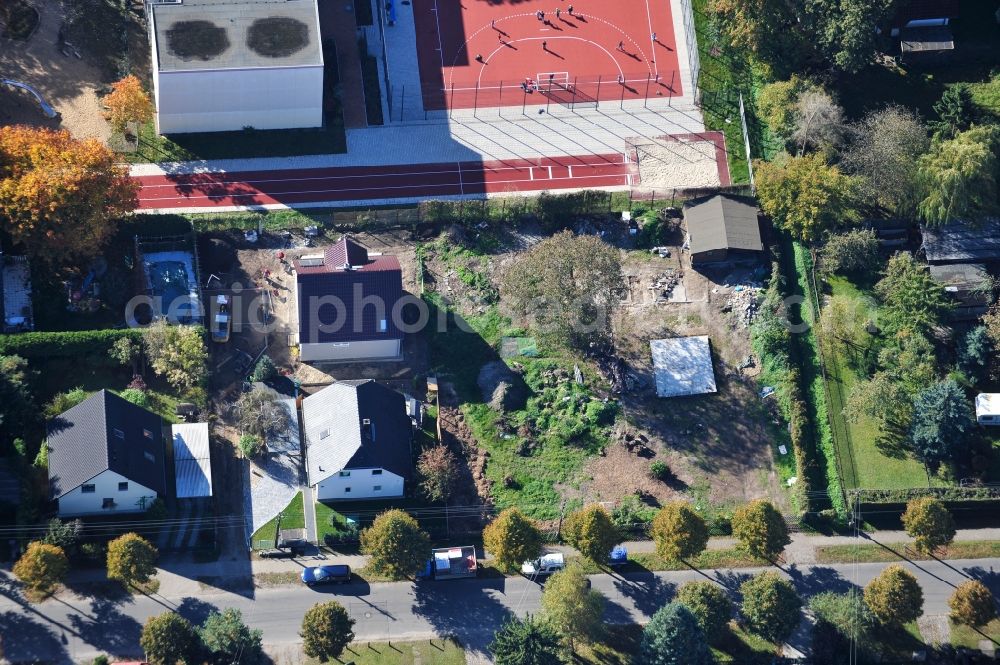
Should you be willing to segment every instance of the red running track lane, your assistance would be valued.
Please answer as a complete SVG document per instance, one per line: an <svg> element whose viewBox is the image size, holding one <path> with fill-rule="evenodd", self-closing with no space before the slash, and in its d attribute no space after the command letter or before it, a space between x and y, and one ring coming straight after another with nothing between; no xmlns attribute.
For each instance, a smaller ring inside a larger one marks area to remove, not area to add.
<svg viewBox="0 0 1000 665"><path fill-rule="evenodd" d="M483 162L460 162L432 164L325 168L140 176L139 209L207 208L227 206L286 205L361 200L435 197L492 193L626 186L637 182L635 165L626 162L623 153L612 154Z"/></svg>

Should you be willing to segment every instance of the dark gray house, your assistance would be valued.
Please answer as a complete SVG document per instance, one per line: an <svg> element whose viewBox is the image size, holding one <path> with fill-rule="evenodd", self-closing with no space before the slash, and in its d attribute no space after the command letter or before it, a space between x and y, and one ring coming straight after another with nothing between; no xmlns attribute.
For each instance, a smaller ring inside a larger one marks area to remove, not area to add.
<svg viewBox="0 0 1000 665"><path fill-rule="evenodd" d="M752 199L722 194L690 200L684 207L684 217L692 265L731 261L755 261L762 258L764 249L761 236L756 202Z"/></svg>

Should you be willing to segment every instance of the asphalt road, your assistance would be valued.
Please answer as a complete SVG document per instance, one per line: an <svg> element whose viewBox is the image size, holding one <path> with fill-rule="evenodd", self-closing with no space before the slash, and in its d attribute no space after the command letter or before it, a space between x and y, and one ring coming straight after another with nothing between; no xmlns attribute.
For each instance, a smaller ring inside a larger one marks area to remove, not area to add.
<svg viewBox="0 0 1000 665"><path fill-rule="evenodd" d="M27 604L7 574L0 572L0 633L4 655L10 661L80 662L103 652L118 656L141 656L138 641L142 623L147 617L173 609L197 624L212 610L230 607L240 608L248 624L263 631L264 642L269 651L293 651L302 616L313 603L334 599L345 605L356 620L355 630L358 640L416 639L452 634L477 650L487 645L494 630L508 615L538 612L542 587L524 578L454 580L413 585L408 583L358 584L311 589L296 585L233 592L210 587L194 596L168 598L157 595L108 599L65 592L38 605ZM593 575L593 588L607 596L606 621L612 623L643 621L670 599L678 586L691 579L712 579L733 589L757 570L639 573L625 576ZM953 587L972 576L982 580L996 593L1000 592L1000 559L907 563L925 589L925 615L944 615ZM826 590L845 591L853 584L864 585L887 564L868 564L790 567L785 570L804 597Z"/></svg>

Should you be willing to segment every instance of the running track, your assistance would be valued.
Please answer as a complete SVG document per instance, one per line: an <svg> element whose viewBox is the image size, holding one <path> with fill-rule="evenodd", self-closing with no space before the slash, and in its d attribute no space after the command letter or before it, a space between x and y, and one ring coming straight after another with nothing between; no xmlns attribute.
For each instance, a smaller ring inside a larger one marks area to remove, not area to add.
<svg viewBox="0 0 1000 665"><path fill-rule="evenodd" d="M135 177L140 183L140 210L197 209L239 206L291 206L329 202L405 199L424 199L437 197L584 188L623 187L638 184L637 171L621 152L601 155L478 162L459 162L435 164L301 169L287 170L154 175Z"/></svg>

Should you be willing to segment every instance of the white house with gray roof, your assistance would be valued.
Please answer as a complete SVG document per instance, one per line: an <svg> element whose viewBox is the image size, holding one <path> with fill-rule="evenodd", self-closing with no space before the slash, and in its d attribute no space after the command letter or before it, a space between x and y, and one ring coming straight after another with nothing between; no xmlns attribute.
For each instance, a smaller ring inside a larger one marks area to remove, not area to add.
<svg viewBox="0 0 1000 665"><path fill-rule="evenodd" d="M145 511L157 497L166 495L166 454L162 421L159 416L127 401L112 392L102 390L49 421L47 440L48 472L51 497L58 501L59 517L139 512Z"/></svg>
<svg viewBox="0 0 1000 665"><path fill-rule="evenodd" d="M258 129L306 128L322 126L323 79L324 67L317 0L147 0L157 131L162 134L243 130L246 126Z"/></svg>
<svg viewBox="0 0 1000 665"><path fill-rule="evenodd" d="M304 399L302 405L303 430L305 435L308 482L314 489L316 498L322 501L388 498L403 496L406 483L412 476L412 450L413 424L407 411L406 400L402 394L372 380L337 382Z"/></svg>

